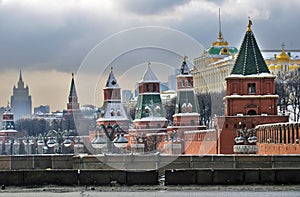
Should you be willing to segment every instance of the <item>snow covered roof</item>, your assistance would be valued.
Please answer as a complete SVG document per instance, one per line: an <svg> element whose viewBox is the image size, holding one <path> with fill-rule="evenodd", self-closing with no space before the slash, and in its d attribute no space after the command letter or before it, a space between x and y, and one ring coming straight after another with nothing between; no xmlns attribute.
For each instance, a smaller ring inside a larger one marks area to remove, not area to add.
<svg viewBox="0 0 300 197"><path fill-rule="evenodd" d="M141 81L140 82L140 83L151 82L159 82L159 81L153 72L150 66L151 64L152 63L148 63L147 69L143 76Z"/></svg>
<svg viewBox="0 0 300 197"><path fill-rule="evenodd" d="M132 122L145 121L151 121L149 122L154 121L166 121L168 120L164 117L148 116L150 117L144 117L140 119L136 119Z"/></svg>
<svg viewBox="0 0 300 197"><path fill-rule="evenodd" d="M272 74L268 73L260 73L256 74L245 75L239 74L232 74L226 77L225 78L225 79L232 78L275 78L276 76Z"/></svg>
<svg viewBox="0 0 300 197"><path fill-rule="evenodd" d="M19 131L13 129L9 129L7 130L0 130L0 133L15 133Z"/></svg>

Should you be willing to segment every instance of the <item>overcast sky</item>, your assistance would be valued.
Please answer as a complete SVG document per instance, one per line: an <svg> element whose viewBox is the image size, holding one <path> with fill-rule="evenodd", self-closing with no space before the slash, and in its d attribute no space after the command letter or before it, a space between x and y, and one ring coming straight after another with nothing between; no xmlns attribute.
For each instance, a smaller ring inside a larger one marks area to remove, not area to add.
<svg viewBox="0 0 300 197"><path fill-rule="evenodd" d="M214 1L196 0L74 0L0 0L0 105L5 105L12 93L12 86L17 83L19 68L23 70L23 78L30 89L30 93L33 98L33 107L43 104L50 104L52 111L65 108L67 99L72 72L77 72L84 59L90 51L102 41L110 36L126 29L145 26L160 26L174 29L184 33L197 41L204 47L209 47L212 42L216 40L218 33L218 8L221 8L221 16L223 36L230 44L239 48L247 26L248 15L253 21L253 30L259 45L261 49L280 49L281 42L285 42L288 49L300 49L300 11L300 0L283 1L275 0L253 0L249 1L237 0L219 0ZM79 100L82 105L93 102L93 99L87 98L83 95L79 95ZM100 107L101 103L91 103ZM103 62L99 62L99 65L105 66ZM196 57L189 57L190 61ZM103 90L99 89L94 94ZM184 44L180 42L179 46ZM111 47L119 47L115 45Z"/></svg>

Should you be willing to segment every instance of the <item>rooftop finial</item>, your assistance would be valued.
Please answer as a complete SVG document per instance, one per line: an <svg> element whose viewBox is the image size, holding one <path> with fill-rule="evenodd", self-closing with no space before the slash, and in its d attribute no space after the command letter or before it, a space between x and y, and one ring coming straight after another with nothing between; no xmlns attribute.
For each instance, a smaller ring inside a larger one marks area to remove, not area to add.
<svg viewBox="0 0 300 197"><path fill-rule="evenodd" d="M248 18L249 20L248 25L247 32L251 32L252 30L251 31L252 21L250 19L250 15Z"/></svg>
<svg viewBox="0 0 300 197"><path fill-rule="evenodd" d="M113 71L113 67L110 67L110 72L112 72Z"/></svg>
<svg viewBox="0 0 300 197"><path fill-rule="evenodd" d="M218 38L219 40L223 40L221 28L221 20L220 11L220 7L219 10L219 33Z"/></svg>
<svg viewBox="0 0 300 197"><path fill-rule="evenodd" d="M285 46L284 41L281 46L282 47L282 51L284 51Z"/></svg>
<svg viewBox="0 0 300 197"><path fill-rule="evenodd" d="M151 63L149 61L148 63L148 67L150 67Z"/></svg>
<svg viewBox="0 0 300 197"><path fill-rule="evenodd" d="M185 55L183 58L184 62L186 62L186 61L188 58L189 57Z"/></svg>
<svg viewBox="0 0 300 197"><path fill-rule="evenodd" d="M72 73L72 78L74 78L74 73Z"/></svg>

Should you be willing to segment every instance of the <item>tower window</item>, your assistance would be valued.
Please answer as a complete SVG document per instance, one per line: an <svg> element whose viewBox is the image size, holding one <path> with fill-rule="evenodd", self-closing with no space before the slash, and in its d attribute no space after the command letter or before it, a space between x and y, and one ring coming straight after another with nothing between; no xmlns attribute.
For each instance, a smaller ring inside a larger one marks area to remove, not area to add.
<svg viewBox="0 0 300 197"><path fill-rule="evenodd" d="M182 79L181 82L181 87L184 87L185 86L184 79Z"/></svg>
<svg viewBox="0 0 300 197"><path fill-rule="evenodd" d="M191 85L191 81L189 80L187 80L188 86L189 88Z"/></svg>
<svg viewBox="0 0 300 197"><path fill-rule="evenodd" d="M251 94L255 94L256 92L256 84L254 83L249 83L248 86L248 93Z"/></svg>
<svg viewBox="0 0 300 197"><path fill-rule="evenodd" d="M153 92L156 92L157 90L156 84L153 84Z"/></svg>
<svg viewBox="0 0 300 197"><path fill-rule="evenodd" d="M149 84L146 84L146 91L149 92L150 92L150 88Z"/></svg>

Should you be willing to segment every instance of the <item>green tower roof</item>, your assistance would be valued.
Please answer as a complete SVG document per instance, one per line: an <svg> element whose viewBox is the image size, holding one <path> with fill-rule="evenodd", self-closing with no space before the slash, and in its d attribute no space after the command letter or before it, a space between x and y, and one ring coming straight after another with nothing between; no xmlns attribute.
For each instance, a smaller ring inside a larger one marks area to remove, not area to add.
<svg viewBox="0 0 300 197"><path fill-rule="evenodd" d="M252 23L250 19L249 21L248 28L243 40L242 44L240 48L239 53L233 68L230 74L247 75L266 73L270 73L270 72L265 62L257 43L251 28Z"/></svg>

